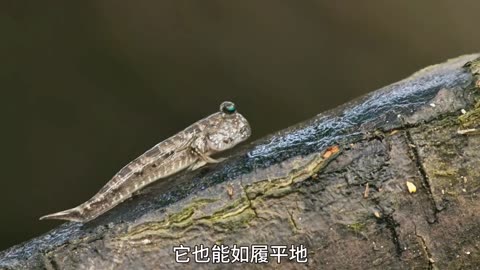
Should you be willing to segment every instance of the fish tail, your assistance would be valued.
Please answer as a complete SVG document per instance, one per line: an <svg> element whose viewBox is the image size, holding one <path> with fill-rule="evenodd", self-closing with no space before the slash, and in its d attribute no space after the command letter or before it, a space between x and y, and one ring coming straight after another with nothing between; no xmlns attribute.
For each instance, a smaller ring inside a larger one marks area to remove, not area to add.
<svg viewBox="0 0 480 270"><path fill-rule="evenodd" d="M79 207L75 207L75 208L70 209L55 213L43 216L38 219L40 220L55 219L59 220L63 220L80 222L84 222L86 221L82 214L83 210L82 212Z"/></svg>

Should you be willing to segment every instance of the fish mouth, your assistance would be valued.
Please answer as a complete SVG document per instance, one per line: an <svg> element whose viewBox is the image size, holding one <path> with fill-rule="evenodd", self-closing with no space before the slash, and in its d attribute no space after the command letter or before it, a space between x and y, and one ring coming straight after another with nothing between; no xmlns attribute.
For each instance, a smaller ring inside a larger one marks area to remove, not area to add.
<svg viewBox="0 0 480 270"><path fill-rule="evenodd" d="M245 126L241 128L240 133L242 134L242 138L245 140L251 136L251 128L247 125L245 125Z"/></svg>
<svg viewBox="0 0 480 270"><path fill-rule="evenodd" d="M240 133L243 140L245 140L251 136L251 128L249 123L243 115L239 114L238 115L240 118L240 122L244 123L242 124L244 125L240 128L239 133Z"/></svg>

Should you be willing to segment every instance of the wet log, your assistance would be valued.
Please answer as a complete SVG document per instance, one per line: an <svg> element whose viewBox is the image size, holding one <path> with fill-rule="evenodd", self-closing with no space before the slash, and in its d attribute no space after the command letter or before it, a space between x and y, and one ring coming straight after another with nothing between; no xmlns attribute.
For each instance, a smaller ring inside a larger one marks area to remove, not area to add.
<svg viewBox="0 0 480 270"><path fill-rule="evenodd" d="M149 187L129 200L88 224L66 223L43 235L0 253L0 269L160 269L261 268L276 268L280 258L282 268L293 269L319 268L328 269L470 269L480 266L480 200L478 196L480 184L480 129L479 55L466 55L422 70L405 79L309 120L244 146L223 163L191 173L183 173ZM236 258L234 252L239 251L245 261L232 263ZM207 256L198 251L201 245L210 252ZM175 262L177 254L179 260L191 259L188 263ZM278 245L286 248L268 246L265 254L263 245ZM267 264L251 263L266 258ZM196 263L195 260L211 260L207 263Z"/></svg>

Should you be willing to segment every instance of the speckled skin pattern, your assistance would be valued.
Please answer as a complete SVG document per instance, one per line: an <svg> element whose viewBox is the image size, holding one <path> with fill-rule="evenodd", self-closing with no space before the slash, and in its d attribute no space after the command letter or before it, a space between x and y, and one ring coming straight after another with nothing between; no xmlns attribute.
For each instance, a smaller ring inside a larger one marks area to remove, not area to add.
<svg viewBox="0 0 480 270"><path fill-rule="evenodd" d="M134 192L159 179L167 177L185 169L194 170L199 168L208 163L216 163L222 161L213 159L211 155L227 150L244 141L251 135L251 129L247 120L237 112L233 103L227 101L220 104L220 111L200 120L173 136L159 143L124 167L96 194L86 202L74 208L41 217L40 219L57 219L81 222L87 222L99 216L132 196Z"/></svg>

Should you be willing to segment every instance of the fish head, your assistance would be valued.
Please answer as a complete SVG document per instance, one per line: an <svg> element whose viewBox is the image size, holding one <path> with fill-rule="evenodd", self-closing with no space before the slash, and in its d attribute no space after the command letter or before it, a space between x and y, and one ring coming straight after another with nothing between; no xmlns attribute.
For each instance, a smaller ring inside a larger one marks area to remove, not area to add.
<svg viewBox="0 0 480 270"><path fill-rule="evenodd" d="M207 134L207 145L211 153L221 152L229 149L244 141L250 137L251 133L251 128L245 117L238 112L234 102L225 101L220 106L220 111L213 115L209 124Z"/></svg>

